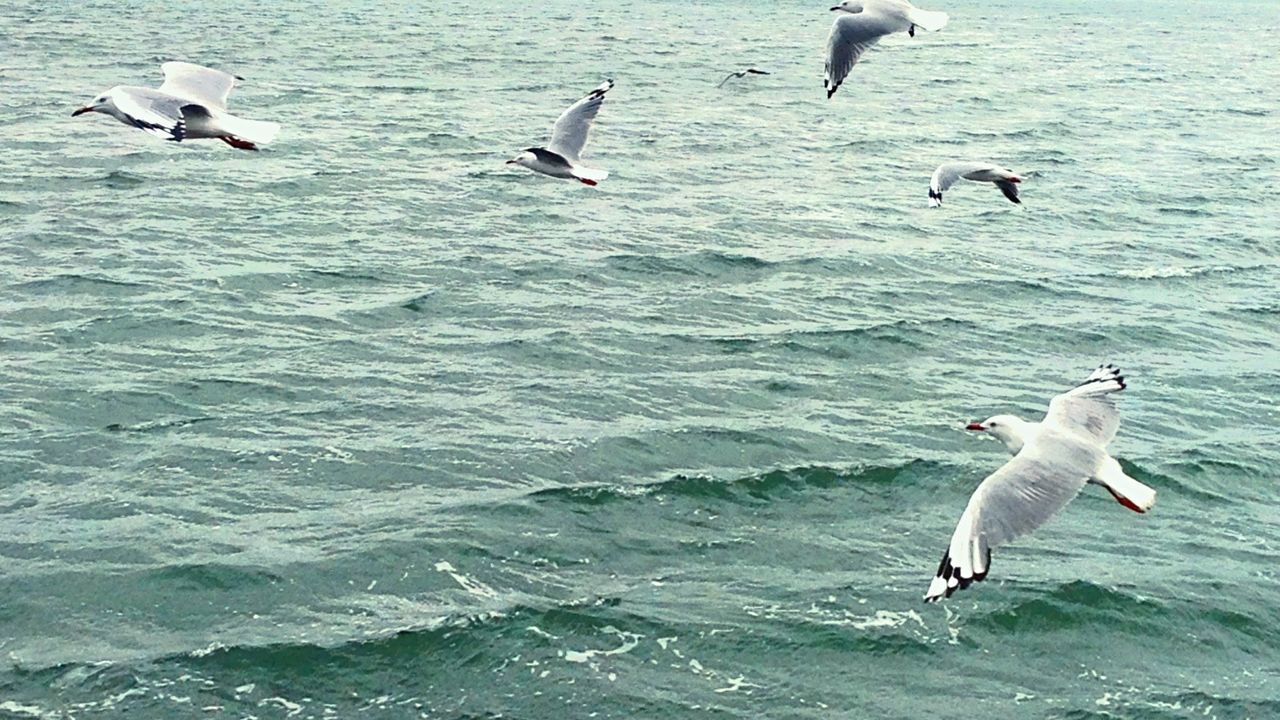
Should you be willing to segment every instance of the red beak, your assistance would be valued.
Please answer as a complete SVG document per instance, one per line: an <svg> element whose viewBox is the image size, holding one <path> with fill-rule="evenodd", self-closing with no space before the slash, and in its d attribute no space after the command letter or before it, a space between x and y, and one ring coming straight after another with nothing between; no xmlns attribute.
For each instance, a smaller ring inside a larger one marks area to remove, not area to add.
<svg viewBox="0 0 1280 720"><path fill-rule="evenodd" d="M976 422L972 422L967 425L965 429L972 431L984 431L987 429L980 423Z"/></svg>

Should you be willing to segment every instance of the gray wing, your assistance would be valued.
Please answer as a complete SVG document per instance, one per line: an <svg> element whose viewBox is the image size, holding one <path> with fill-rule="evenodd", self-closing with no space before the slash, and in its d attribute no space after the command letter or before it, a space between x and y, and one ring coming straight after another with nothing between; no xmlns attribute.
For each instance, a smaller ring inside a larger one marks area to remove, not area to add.
<svg viewBox="0 0 1280 720"><path fill-rule="evenodd" d="M720 88L730 79L743 77L745 73L745 72L732 72L727 75L717 86L717 88Z"/></svg>
<svg viewBox="0 0 1280 720"><path fill-rule="evenodd" d="M836 92L860 57L883 36L907 28L901 27L892 18L870 11L854 14L843 14L834 21L828 41L824 83L828 99Z"/></svg>
<svg viewBox="0 0 1280 720"><path fill-rule="evenodd" d="M1084 486L1096 467L1097 456L1078 444L1053 440L1049 438L1021 452L984 480L971 497L926 594L925 601L936 601L987 577L992 549L1026 534L1041 526L1070 502Z"/></svg>
<svg viewBox="0 0 1280 720"><path fill-rule="evenodd" d="M1016 204L1022 204L1018 194L1018 186L1014 183L1001 180L994 183L1001 191L1007 199Z"/></svg>
<svg viewBox="0 0 1280 720"><path fill-rule="evenodd" d="M572 105L561 114L554 126L551 139L547 149L557 153L572 161L577 161L587 140L591 125L599 111L606 93L615 85L612 79L606 81L586 96Z"/></svg>
<svg viewBox="0 0 1280 720"><path fill-rule="evenodd" d="M161 67L165 77L164 83L158 88L161 92L196 101L202 104L225 110L228 96L238 78L231 74L186 62L165 62Z"/></svg>
<svg viewBox="0 0 1280 720"><path fill-rule="evenodd" d="M116 106L126 117L131 124L149 133L168 140L181 141L186 137L186 125L189 117L199 114L207 116L208 112L202 107L182 98L146 88L128 88L117 92L111 97Z"/></svg>
<svg viewBox="0 0 1280 720"><path fill-rule="evenodd" d="M1118 411L1110 395L1126 389L1125 379L1114 365L1100 366L1078 386L1053 398L1043 422L1057 425L1063 430L1084 436L1104 448L1114 437L1118 429L1120 420Z"/></svg>

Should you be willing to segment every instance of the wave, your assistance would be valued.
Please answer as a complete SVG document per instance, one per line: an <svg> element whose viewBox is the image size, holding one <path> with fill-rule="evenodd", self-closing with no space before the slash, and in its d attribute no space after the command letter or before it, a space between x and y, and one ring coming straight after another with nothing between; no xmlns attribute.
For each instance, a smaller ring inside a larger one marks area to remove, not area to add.
<svg viewBox="0 0 1280 720"><path fill-rule="evenodd" d="M530 497L536 502L563 502L586 505L600 505L633 500L658 494L700 499L714 499L743 502L763 500L782 494L813 488L829 488L848 484L864 486L898 484L904 479L933 474L946 467L940 463L918 459L899 465L870 466L850 471L843 471L823 466L813 466L777 470L730 480L720 480L705 476L678 475L666 480L640 485L602 485L554 488L535 492Z"/></svg>
<svg viewBox="0 0 1280 720"><path fill-rule="evenodd" d="M70 273L21 283L17 287L23 290L35 290L61 293L78 291L87 293L92 292L102 292L109 288L114 289L124 288L133 289L143 289L149 287L145 284L102 277Z"/></svg>
<svg viewBox="0 0 1280 720"><path fill-rule="evenodd" d="M211 416L201 416L203 417L183 418L151 421L129 425L125 425L118 423L112 423L104 427L104 430L111 432L140 433L147 433L184 427L217 419Z"/></svg>
<svg viewBox="0 0 1280 720"><path fill-rule="evenodd" d="M935 320L899 320L868 325L864 327L790 331L767 335L723 337L680 334L665 337L688 342L709 342L730 353L754 351L762 347L776 347L790 351L815 353L825 357L844 358L857 357L861 351L850 346L858 343L879 342L918 348L926 339L951 331L972 332L978 330L978 325L971 321L950 317L943 317Z"/></svg>
<svg viewBox="0 0 1280 720"><path fill-rule="evenodd" d="M1198 501L1229 503L1236 502L1231 497L1204 489L1179 478L1175 475L1158 472L1132 463L1126 460L1121 460L1121 465L1130 476L1159 490L1173 490L1179 496ZM1226 461L1205 458L1203 466L1196 460L1174 461L1168 465L1172 468L1184 468L1187 476L1202 477L1217 468L1235 472L1247 471L1247 467Z"/></svg>
<svg viewBox="0 0 1280 720"><path fill-rule="evenodd" d="M191 589L202 590L223 590L283 582L284 578L262 568L214 563L169 566L147 573L153 579L166 584L174 584Z"/></svg>
<svg viewBox="0 0 1280 720"><path fill-rule="evenodd" d="M101 183L113 189L132 189L140 186L146 182L144 178L124 171L116 170L92 181L96 183Z"/></svg>
<svg viewBox="0 0 1280 720"><path fill-rule="evenodd" d="M971 625L1006 632L1037 632L1094 627L1123 626L1130 632L1136 632L1147 625L1154 634L1163 626L1159 621L1171 614L1168 608L1154 601L1144 599L1118 590L1106 588L1083 580L1077 580L1059 586L1053 590L973 620Z"/></svg>
<svg viewBox="0 0 1280 720"><path fill-rule="evenodd" d="M1199 277L1212 274L1219 274L1256 269L1256 267L1242 267L1227 265L1209 265L1205 266L1149 266L1144 268L1120 270L1111 275L1102 274L1095 276L1106 277L1111 276L1130 279L1148 280L1153 279L1186 278Z"/></svg>
<svg viewBox="0 0 1280 720"><path fill-rule="evenodd" d="M702 251L676 257L633 254L624 254L612 255L605 258L605 263L616 269L646 274L659 273L669 273L693 276L711 277L719 275L726 271L766 269L794 261L774 262L752 256L712 251Z"/></svg>

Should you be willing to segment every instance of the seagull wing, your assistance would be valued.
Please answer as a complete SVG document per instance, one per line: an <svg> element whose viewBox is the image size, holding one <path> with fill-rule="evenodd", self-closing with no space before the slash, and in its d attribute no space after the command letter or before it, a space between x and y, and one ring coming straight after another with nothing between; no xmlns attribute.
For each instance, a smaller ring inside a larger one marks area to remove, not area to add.
<svg viewBox="0 0 1280 720"><path fill-rule="evenodd" d="M1114 438L1120 423L1119 412L1112 399L1111 394L1124 390L1127 386L1119 369L1112 365L1104 365L1097 368L1078 386L1053 398L1043 422L1082 436L1103 448Z"/></svg>
<svg viewBox="0 0 1280 720"><path fill-rule="evenodd" d="M599 111L606 93L614 86L613 80L607 80L586 96L572 105L562 113L555 123L548 149L561 155L572 162L577 161L586 143L591 125Z"/></svg>
<svg viewBox="0 0 1280 720"><path fill-rule="evenodd" d="M903 25L904 20L869 10L854 14L842 14L834 21L828 41L824 83L829 98L836 92L863 53L879 41L884 35L906 30L907 26Z"/></svg>
<svg viewBox="0 0 1280 720"><path fill-rule="evenodd" d="M979 162L962 161L945 163L941 165L936 169L931 178L929 192L929 207L936 207L941 204L942 194L951 187L954 183L970 174L987 170L998 169L994 164Z"/></svg>
<svg viewBox="0 0 1280 720"><path fill-rule="evenodd" d="M1084 486L1097 465L1096 450L1092 451L1087 445L1058 437L1050 436L1037 440L984 480L970 498L952 537L950 544L924 598L926 602L938 600L985 578L989 570L992 549L1028 533L1041 526L1073 499Z"/></svg>
<svg viewBox="0 0 1280 720"><path fill-rule="evenodd" d="M1007 199L1016 204L1021 204L1018 193L1018 186L1014 183L1006 181L995 181L995 185L999 188Z"/></svg>
<svg viewBox="0 0 1280 720"><path fill-rule="evenodd" d="M122 112L131 124L149 133L168 140L180 141L186 137L186 120L183 109L193 107L192 103L184 99L146 88L129 88L115 93L112 98L118 110ZM208 113L202 108L195 106L199 112Z"/></svg>
<svg viewBox="0 0 1280 720"><path fill-rule="evenodd" d="M228 73L185 62L165 62L161 67L165 77L164 83L158 88L161 92L195 101L201 104L219 109L225 110L228 96L238 78Z"/></svg>

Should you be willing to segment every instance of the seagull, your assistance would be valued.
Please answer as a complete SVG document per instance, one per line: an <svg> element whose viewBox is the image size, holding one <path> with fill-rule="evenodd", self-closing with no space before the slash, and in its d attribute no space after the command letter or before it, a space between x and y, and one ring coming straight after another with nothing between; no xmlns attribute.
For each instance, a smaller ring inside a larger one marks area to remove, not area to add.
<svg viewBox="0 0 1280 720"><path fill-rule="evenodd" d="M281 127L276 123L241 119L226 112L226 100L239 77L231 74L190 63L173 61L161 65L165 80L158 89L130 86L115 86L99 95L89 104L72 112L73 117L92 112L103 113L162 138L176 142L194 139L217 138L236 148L253 151L273 140Z"/></svg>
<svg viewBox="0 0 1280 720"><path fill-rule="evenodd" d="M585 145L592 122L598 113L606 94L614 85L614 81L609 79L564 111L555 122L550 142L546 148L536 147L527 148L505 164L516 164L553 177L565 179L576 179L589 186L595 186L609 175L608 171L586 167L579 164L579 156Z"/></svg>
<svg viewBox="0 0 1280 720"><path fill-rule="evenodd" d="M739 71L730 73L717 85L717 89L721 87L729 80L735 78L741 78L748 74L763 75L768 75L771 73L752 67Z"/></svg>
<svg viewBox="0 0 1280 720"><path fill-rule="evenodd" d="M1109 395L1125 389L1125 380L1115 365L1098 366L1081 384L1053 398L1043 421L1034 424L1012 415L997 415L982 422L969 423L966 429L986 433L1001 441L1014 457L985 479L971 497L924 598L926 602L936 601L987 577L992 549L1035 530L1072 500L1088 482L1104 486L1124 507L1142 514L1154 505L1156 491L1127 475L1105 448L1118 430L1119 414Z"/></svg>
<svg viewBox="0 0 1280 720"><path fill-rule="evenodd" d="M993 182L1012 203L1020 204L1017 185L1023 179L1011 171L993 163L960 161L941 164L931 177L929 192L929 207L939 207L942 203L942 193L950 187L961 178L975 182Z"/></svg>
<svg viewBox="0 0 1280 720"><path fill-rule="evenodd" d="M834 22L829 36L824 84L828 99L835 93L864 52L879 41L882 36L904 31L914 38L916 26L931 31L941 30L949 20L946 13L918 9L906 0L845 0L830 9L841 13Z"/></svg>

